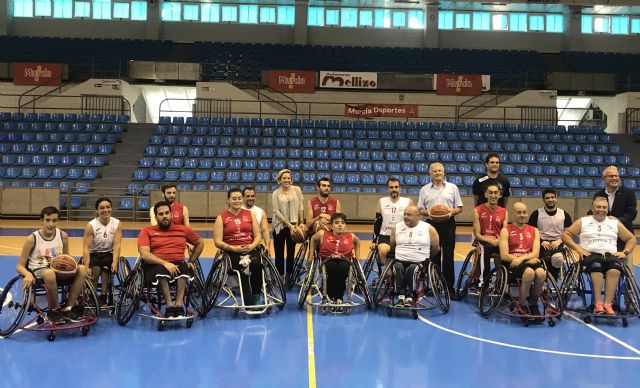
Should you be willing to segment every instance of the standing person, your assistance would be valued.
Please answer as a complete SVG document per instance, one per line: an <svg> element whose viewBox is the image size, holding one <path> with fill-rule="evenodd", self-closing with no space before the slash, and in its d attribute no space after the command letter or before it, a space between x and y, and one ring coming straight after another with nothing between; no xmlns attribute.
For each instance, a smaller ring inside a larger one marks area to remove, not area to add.
<svg viewBox="0 0 640 388"><path fill-rule="evenodd" d="M397 223L402 222L404 211L407 207L413 205L413 201L409 198L400 196L400 183L398 179L394 178L390 178L387 182L387 186L389 195L378 200L376 211L376 219L374 225L374 239L377 239L378 244L377 246L380 265L384 265L391 249L390 242L390 234L392 229Z"/></svg>
<svg viewBox="0 0 640 388"><path fill-rule="evenodd" d="M285 244L286 246L286 272L285 283L289 284L290 276L295 256L295 248L296 244L291 236L291 230L299 224L302 224L304 220L304 199L300 187L293 185L292 174L289 169L283 169L278 172L277 177L277 181L281 186L273 192L272 197L273 214L272 218L273 236L276 266L281 276L285 275Z"/></svg>
<svg viewBox="0 0 640 388"><path fill-rule="evenodd" d="M324 226L328 228L330 218L333 214L341 212L341 205L339 200L330 195L331 187L331 182L326 176L317 181L316 186L318 194L307 201L305 210L307 227L314 232L317 231L315 223L317 222L318 226Z"/></svg>
<svg viewBox="0 0 640 388"><path fill-rule="evenodd" d="M186 289L187 279L191 279L193 275L193 264L199 257L204 247L204 241L197 233L187 226L172 223L173 215L169 202L160 201L154 205L153 212L159 224L141 229L137 242L140 257L143 262L142 267L145 272L145 279L158 288L162 294L166 304L164 318L184 316L184 297ZM184 254L188 242L195 247L186 263ZM172 300L169 283L176 283L176 297Z"/></svg>
<svg viewBox="0 0 640 388"><path fill-rule="evenodd" d="M508 222L508 211L497 204L500 197L500 189L496 184L485 185L485 191L484 195L487 199L486 203L476 206L473 213L473 234L477 245L477 249L481 250L482 258L482 280L485 281L490 272L491 257L500 257L499 244L501 230L507 226Z"/></svg>
<svg viewBox="0 0 640 388"><path fill-rule="evenodd" d="M617 218L633 235L633 222L637 215L637 203L635 195L633 191L622 186L619 172L616 166L607 166L603 172L602 177L606 188L597 191L594 197L602 196L608 199L608 215ZM624 260L625 265L633 272L633 252L630 252ZM617 244L618 250L622 250L625 244L623 240L618 239Z"/></svg>
<svg viewBox="0 0 640 388"><path fill-rule="evenodd" d="M188 208L183 204L176 201L177 193L177 189L175 184L166 184L161 186L161 192L163 193L164 201L170 205L172 218L172 223L175 225L182 225L190 227L189 214ZM156 218L153 207L150 211L150 221L152 226L158 225Z"/></svg>
<svg viewBox="0 0 640 388"><path fill-rule="evenodd" d="M440 163L436 162L431 164L429 168L429 174L431 178L431 182L421 188L418 203L418 207L421 215L427 217L427 222L431 224L437 232L441 249L442 261L437 260L433 261L440 267L450 292L453 296L454 288L454 256L456 224L455 219L455 215L461 212L463 204L459 192L458 188L455 184L444 181L445 173L444 166ZM449 210L449 218L442 222L435 222L429 218L429 212L432 207L437 204L446 206Z"/></svg>
<svg viewBox="0 0 640 388"><path fill-rule="evenodd" d="M270 250L271 242L270 231L266 211L259 207L255 205L255 188L248 186L243 189L242 193L244 205L241 208L251 211L255 217L260 227L262 237L262 241L270 257Z"/></svg>
<svg viewBox="0 0 640 388"><path fill-rule="evenodd" d="M118 260L120 256L122 233L122 225L118 219L111 216L112 212L112 203L110 199L105 197L99 197L95 203L95 207L98 215L85 226L83 240L83 261L90 270L93 286L97 289L98 280L101 276L102 282L100 300L100 304L104 305L107 304L107 298L110 285L111 274L118 272Z"/></svg>
<svg viewBox="0 0 640 388"><path fill-rule="evenodd" d="M498 155L494 153L490 153L485 157L486 174L480 176L473 182L472 191L476 206L488 201L484 196L486 185L491 184L497 184L501 192L501 197L499 200L498 205L504 208L507 207L508 198L510 195L510 185L507 177L499 173L500 169L500 160Z"/></svg>
<svg viewBox="0 0 640 388"><path fill-rule="evenodd" d="M227 194L228 210L223 211L216 219L213 232L215 246L225 251L229 256L232 267L240 273L244 305L253 305L258 304L262 287L262 273L261 256L256 249L262 240L260 226L252 212L243 208L243 198L242 191L238 188L231 188Z"/></svg>
<svg viewBox="0 0 640 388"><path fill-rule="evenodd" d="M28 236L23 245L20 257L16 267L18 274L23 276L23 288L34 285L37 279L42 279L47 290L48 307L47 318L55 325L62 324L66 321L71 322L82 322L82 313L73 309L84 286L88 274L87 267L79 264L72 281L65 308L61 309L58 299L58 281L62 280L50 266L51 259L62 254L69 254L69 246L67 233L57 228L60 212L56 207L49 206L42 209L40 216L41 225L39 229Z"/></svg>
<svg viewBox="0 0 640 388"><path fill-rule="evenodd" d="M550 188L543 191L542 196L545 206L533 211L529 219L528 224L539 229L541 243L540 258L545 262L547 269L553 276L557 280L564 261L564 257L563 253L565 246L562 240L563 231L572 224L571 216L563 210L557 207L557 198L555 190Z"/></svg>

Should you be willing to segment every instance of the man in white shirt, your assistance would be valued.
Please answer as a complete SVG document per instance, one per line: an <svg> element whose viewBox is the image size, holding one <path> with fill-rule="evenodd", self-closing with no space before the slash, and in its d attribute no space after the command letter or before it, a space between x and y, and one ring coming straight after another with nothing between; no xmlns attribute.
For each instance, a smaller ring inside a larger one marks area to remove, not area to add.
<svg viewBox="0 0 640 388"><path fill-rule="evenodd" d="M255 205L255 188L248 186L243 189L242 192L244 204L242 208L251 211L255 216L257 221L260 226L262 237L262 241L264 245L268 252L270 252L270 247L271 243L269 226L266 213L263 209Z"/></svg>

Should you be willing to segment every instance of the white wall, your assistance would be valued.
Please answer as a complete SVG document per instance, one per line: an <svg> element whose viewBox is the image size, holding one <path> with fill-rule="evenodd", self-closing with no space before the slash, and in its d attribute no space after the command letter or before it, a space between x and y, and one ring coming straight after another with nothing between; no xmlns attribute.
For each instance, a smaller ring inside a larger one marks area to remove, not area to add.
<svg viewBox="0 0 640 388"><path fill-rule="evenodd" d="M593 101L607 116L607 125L606 132L611 133L625 133L626 125L625 119L626 109L629 108L640 108L640 93L624 93L614 96L616 97L594 97Z"/></svg>

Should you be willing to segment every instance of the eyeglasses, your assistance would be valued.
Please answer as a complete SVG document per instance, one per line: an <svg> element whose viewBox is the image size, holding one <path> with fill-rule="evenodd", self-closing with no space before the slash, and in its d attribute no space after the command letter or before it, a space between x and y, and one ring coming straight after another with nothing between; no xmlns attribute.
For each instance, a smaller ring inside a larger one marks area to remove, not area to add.
<svg viewBox="0 0 640 388"><path fill-rule="evenodd" d="M605 177L611 178L615 178L620 177L620 175L614 174L608 174L610 175L605 175Z"/></svg>

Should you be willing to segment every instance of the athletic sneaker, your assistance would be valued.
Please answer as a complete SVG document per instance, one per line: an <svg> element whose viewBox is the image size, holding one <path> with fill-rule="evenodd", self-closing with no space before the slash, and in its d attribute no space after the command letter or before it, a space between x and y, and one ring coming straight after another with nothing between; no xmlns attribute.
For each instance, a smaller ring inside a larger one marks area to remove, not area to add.
<svg viewBox="0 0 640 388"><path fill-rule="evenodd" d="M410 296L406 296L404 302L404 307L413 307L413 298Z"/></svg>
<svg viewBox="0 0 640 388"><path fill-rule="evenodd" d="M405 296L403 295L398 295L397 299L397 303L394 305L397 307L404 307L405 303Z"/></svg>
<svg viewBox="0 0 640 388"><path fill-rule="evenodd" d="M47 319L54 325L61 325L65 323L65 320L63 315L61 311L59 310L49 310L47 313Z"/></svg>
<svg viewBox="0 0 640 388"><path fill-rule="evenodd" d="M543 315L539 309L539 307L537 303L535 304L530 304L529 307L530 314L534 317L531 317L531 321L536 322L541 322L545 319L541 316Z"/></svg>
<svg viewBox="0 0 640 388"><path fill-rule="evenodd" d="M596 314L604 314L605 312L605 310L602 302L601 301L597 301L594 306L593 313Z"/></svg>
<svg viewBox="0 0 640 388"><path fill-rule="evenodd" d="M173 309L173 317L178 317L176 318L184 317L185 315L183 306L175 306Z"/></svg>
<svg viewBox="0 0 640 388"><path fill-rule="evenodd" d="M106 306L108 303L107 295L101 295L99 298L99 302L100 306Z"/></svg>
<svg viewBox="0 0 640 388"><path fill-rule="evenodd" d="M605 314L610 315L616 315L616 313L613 309L612 306L613 305L609 303L605 303L604 302L603 307Z"/></svg>
<svg viewBox="0 0 640 388"><path fill-rule="evenodd" d="M336 299L335 302L335 304L339 305L335 309L337 313L342 313L344 310L342 306L341 306L343 303L342 299Z"/></svg>
<svg viewBox="0 0 640 388"><path fill-rule="evenodd" d="M63 317L65 321L77 323L78 322L83 322L83 315L76 310L75 308L71 308L70 310L63 310L62 313Z"/></svg>

